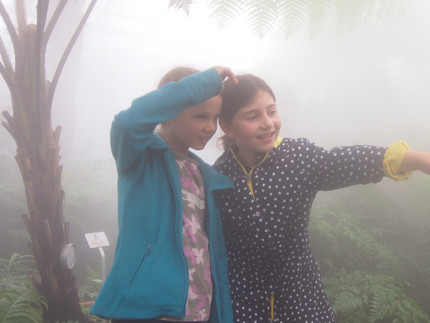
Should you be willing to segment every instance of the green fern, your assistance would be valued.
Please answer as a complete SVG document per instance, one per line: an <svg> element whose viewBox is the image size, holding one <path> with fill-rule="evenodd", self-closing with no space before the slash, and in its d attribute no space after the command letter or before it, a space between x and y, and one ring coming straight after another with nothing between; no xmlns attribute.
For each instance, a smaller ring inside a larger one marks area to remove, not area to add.
<svg viewBox="0 0 430 323"><path fill-rule="evenodd" d="M355 271L351 274L343 270L324 278L325 289L330 300L338 322L365 322L372 323L387 320L391 322L430 322L430 317L420 307L415 301L404 292L404 286L395 278L386 274L372 274L360 271Z"/></svg>
<svg viewBox="0 0 430 323"><path fill-rule="evenodd" d="M41 322L43 318L43 310L47 305L46 301L37 291L29 277L35 276L33 256L27 255L21 255L14 253L10 259L0 259L0 322L20 323L21 322Z"/></svg>
<svg viewBox="0 0 430 323"><path fill-rule="evenodd" d="M250 26L251 30L257 37L261 38L265 37L268 33L272 31L275 23L277 19L277 7L276 0L265 0L261 1L257 0L247 0L244 9L244 13L247 20Z"/></svg>
<svg viewBox="0 0 430 323"><path fill-rule="evenodd" d="M211 17L215 19L216 24L222 28L234 22L238 16L243 15L247 21L252 32L260 37L264 37L277 26L287 37L290 36L306 23L308 23L310 36L314 37L325 27L326 23L331 16L337 15L338 22L340 31L349 30L360 23L365 22L373 18L379 18L398 9L405 0L286 0L209 0L209 8L211 12ZM170 0L170 6L188 10L191 5L192 1Z"/></svg>
<svg viewBox="0 0 430 323"><path fill-rule="evenodd" d="M307 9L307 2L299 0L277 0L278 13L278 17L279 29L284 32L285 36L288 37L299 30L299 29L304 23L306 19Z"/></svg>
<svg viewBox="0 0 430 323"><path fill-rule="evenodd" d="M16 323L25 322L33 322L37 323L43 321L43 314L42 309L48 307L46 302L35 289L31 283L21 285L20 287L14 286L10 289L5 290L0 293L0 322L18 322Z"/></svg>
<svg viewBox="0 0 430 323"><path fill-rule="evenodd" d="M169 7L171 7L178 10L183 10L185 11L187 15L189 15L190 9L193 3L193 0L169 0Z"/></svg>
<svg viewBox="0 0 430 323"><path fill-rule="evenodd" d="M242 6L241 2L237 1L223 0L209 0L208 3L208 7L210 11L210 16L220 28L223 28L230 25L235 21L242 11Z"/></svg>

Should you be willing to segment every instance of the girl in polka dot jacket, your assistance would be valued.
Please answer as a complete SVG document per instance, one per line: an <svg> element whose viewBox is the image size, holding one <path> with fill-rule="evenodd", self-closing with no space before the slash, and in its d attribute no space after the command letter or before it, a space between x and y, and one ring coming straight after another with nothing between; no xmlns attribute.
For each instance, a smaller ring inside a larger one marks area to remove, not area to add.
<svg viewBox="0 0 430 323"><path fill-rule="evenodd" d="M318 191L335 189L357 184L376 183L385 175L397 179L407 178L412 170L420 170L430 174L430 153L411 151L404 141L396 143L387 148L371 146L336 147L328 151L304 139L283 139L278 137L281 125L274 94L268 85L258 77L248 74L237 76L238 83L224 88L220 124L224 132L223 143L225 151L217 160L214 166L222 173L231 177L236 186L235 190L227 190L223 195L222 217L229 261L229 276L235 322L334 322L334 316L328 300L323 290L319 270L311 250L308 231L311 206Z"/></svg>

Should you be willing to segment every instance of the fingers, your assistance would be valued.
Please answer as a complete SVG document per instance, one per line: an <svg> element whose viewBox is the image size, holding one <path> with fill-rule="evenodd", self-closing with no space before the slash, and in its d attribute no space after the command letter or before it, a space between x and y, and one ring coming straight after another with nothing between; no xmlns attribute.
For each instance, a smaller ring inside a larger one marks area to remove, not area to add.
<svg viewBox="0 0 430 323"><path fill-rule="evenodd" d="M215 66L217 67L214 67L218 72L220 75L223 82L227 80L227 79L230 80L236 84L237 84L238 81L234 74L229 68L220 66Z"/></svg>

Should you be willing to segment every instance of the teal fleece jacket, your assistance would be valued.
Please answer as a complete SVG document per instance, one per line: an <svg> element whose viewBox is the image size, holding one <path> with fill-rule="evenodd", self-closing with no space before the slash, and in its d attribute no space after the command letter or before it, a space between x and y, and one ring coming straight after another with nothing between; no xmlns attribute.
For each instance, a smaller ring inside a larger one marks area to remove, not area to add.
<svg viewBox="0 0 430 323"><path fill-rule="evenodd" d="M118 175L118 223L119 229L113 265L90 313L107 318L143 319L163 316L184 317L189 283L187 262L183 251L182 236L182 207L181 186L173 153L165 141L153 132L159 123L172 119L181 113L186 107L195 106L218 94L222 87L221 77L215 69L209 69L170 83L133 101L131 107L115 116L111 130L111 149L116 162ZM210 322L228 323L233 321L227 271L227 258L220 216L220 209L217 201L220 190L233 187L231 180L217 171L193 154L194 158L198 160L203 178L206 197L206 221L205 228L208 236L212 275L214 287L211 310Z"/></svg>

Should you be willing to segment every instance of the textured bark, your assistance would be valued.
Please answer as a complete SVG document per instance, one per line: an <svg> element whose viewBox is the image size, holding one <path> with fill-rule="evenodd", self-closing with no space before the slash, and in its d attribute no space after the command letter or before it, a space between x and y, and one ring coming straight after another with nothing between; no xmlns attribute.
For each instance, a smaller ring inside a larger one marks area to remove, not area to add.
<svg viewBox="0 0 430 323"><path fill-rule="evenodd" d="M61 130L61 126L53 130L51 124L51 110L52 98L59 75L75 41L95 3L93 0L63 56L55 75L55 84L51 84L46 80L45 69L46 44L55 22L52 18L45 33L46 17L50 0L38 0L37 25L27 24L22 0L18 0L16 5L18 26L14 27L4 7L0 1L0 13L7 27L13 43L15 54L15 65L13 69L0 38L0 51L3 61L0 65L0 71L11 92L13 116L6 112L2 112L6 120L3 124L15 140L17 147L16 159L24 183L28 209L28 214L21 216L31 237L30 248L34 255L40 278L34 280L38 290L47 299L48 307L44 313L44 322L50 322L76 320L80 322L90 322L81 309L74 276L71 271L61 265L60 257L63 246L69 242L68 224L64 222L63 212L64 192L61 185L62 171L59 141ZM55 18L56 20L67 2L62 0L58 5Z"/></svg>

